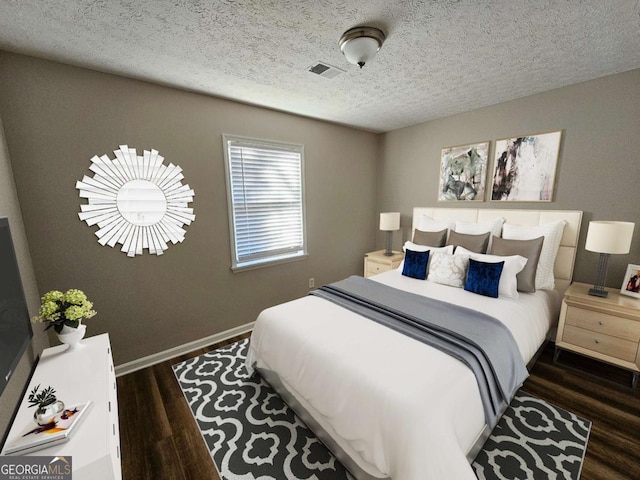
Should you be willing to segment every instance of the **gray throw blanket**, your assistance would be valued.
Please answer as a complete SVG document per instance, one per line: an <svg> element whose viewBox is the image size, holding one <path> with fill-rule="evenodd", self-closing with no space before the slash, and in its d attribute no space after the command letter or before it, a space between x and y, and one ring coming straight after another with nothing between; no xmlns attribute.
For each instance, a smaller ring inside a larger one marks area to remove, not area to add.
<svg viewBox="0 0 640 480"><path fill-rule="evenodd" d="M486 314L460 306L396 289L362 277L353 276L347 279L322 287L309 294L325 299L440 350L467 364L476 376L483 404L487 425L493 428L511 400L528 375L526 367L512 334L500 321Z"/></svg>

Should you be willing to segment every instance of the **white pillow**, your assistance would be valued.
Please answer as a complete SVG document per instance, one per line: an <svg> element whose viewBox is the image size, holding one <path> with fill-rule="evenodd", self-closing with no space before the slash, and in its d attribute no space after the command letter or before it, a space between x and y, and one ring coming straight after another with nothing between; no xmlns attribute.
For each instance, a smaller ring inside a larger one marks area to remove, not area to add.
<svg viewBox="0 0 640 480"><path fill-rule="evenodd" d="M479 222L470 222L456 221L454 230L459 233L476 235L490 232L491 234L487 247L487 251L489 250L492 244L492 236L500 237L502 232L503 225L505 222L505 218L500 217L494 220Z"/></svg>
<svg viewBox="0 0 640 480"><path fill-rule="evenodd" d="M511 298L519 298L519 294L517 290L517 274L524 269L527 262L526 258L519 255L507 256L503 256L475 253L461 247L457 247L456 254L464 254L475 260L488 263L496 263L504 261L504 264L499 283L498 290L499 295Z"/></svg>
<svg viewBox="0 0 640 480"><path fill-rule="evenodd" d="M454 230L459 233L468 234L472 234L474 235L489 232L494 236L500 237L505 219L506 218L501 217L495 220L480 222L470 222L456 221Z"/></svg>
<svg viewBox="0 0 640 480"><path fill-rule="evenodd" d="M406 241L402 248L405 253L407 249L418 252L424 252L430 250L434 252L438 251L452 254L455 246L450 245L442 247L435 247L417 244L410 241Z"/></svg>
<svg viewBox="0 0 640 480"><path fill-rule="evenodd" d="M437 232L446 229L450 230L455 228L455 222L440 221L423 214L419 217L418 222L417 229L426 232Z"/></svg>
<svg viewBox="0 0 640 480"><path fill-rule="evenodd" d="M459 288L463 288L465 283L469 261L469 255L457 254L453 255L448 253L435 251L430 256L430 265L427 280L437 283L448 285Z"/></svg>
<svg viewBox="0 0 640 480"><path fill-rule="evenodd" d="M535 289L544 289L551 290L555 288L554 266L566 222L564 219L559 221L541 225L533 226L524 226L505 223L503 227L503 231L502 238L508 239L525 240L534 239L544 235L543 244L536 272L535 285Z"/></svg>
<svg viewBox="0 0 640 480"><path fill-rule="evenodd" d="M424 252L430 250L428 269L431 262L432 253L436 252L442 252L452 254L454 250L454 246L450 245L442 247L434 247L416 244L410 241L406 241L402 248L405 253L407 249L416 252ZM404 259L398 267L398 270L403 270L404 263Z"/></svg>

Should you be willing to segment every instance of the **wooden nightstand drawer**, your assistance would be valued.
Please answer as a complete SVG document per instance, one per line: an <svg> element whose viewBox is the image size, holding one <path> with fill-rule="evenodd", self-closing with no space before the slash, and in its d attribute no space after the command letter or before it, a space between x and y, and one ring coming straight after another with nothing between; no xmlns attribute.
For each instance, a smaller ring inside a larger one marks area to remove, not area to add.
<svg viewBox="0 0 640 480"><path fill-rule="evenodd" d="M369 260L367 263L367 269L366 274L367 276L371 275L375 275L383 272L391 270L391 266L374 262Z"/></svg>
<svg viewBox="0 0 640 480"><path fill-rule="evenodd" d="M620 294L614 290L609 289L607 297L589 295L590 284L574 282L566 292L562 304L557 330L555 360L562 349L568 350L633 371L631 386L636 390L640 377L640 302Z"/></svg>
<svg viewBox="0 0 640 480"><path fill-rule="evenodd" d="M577 307L567 306L566 321L567 324L607 335L629 340L636 343L640 342L640 324L639 322Z"/></svg>
<svg viewBox="0 0 640 480"><path fill-rule="evenodd" d="M562 341L574 345L596 352L630 362L634 361L636 357L638 348L638 343L633 341L623 339L581 328L571 325L565 325Z"/></svg>
<svg viewBox="0 0 640 480"><path fill-rule="evenodd" d="M375 275L392 270L398 267L404 258L404 254L400 252L394 252L391 256L384 255L384 250L367 253L364 258L364 276L367 277Z"/></svg>

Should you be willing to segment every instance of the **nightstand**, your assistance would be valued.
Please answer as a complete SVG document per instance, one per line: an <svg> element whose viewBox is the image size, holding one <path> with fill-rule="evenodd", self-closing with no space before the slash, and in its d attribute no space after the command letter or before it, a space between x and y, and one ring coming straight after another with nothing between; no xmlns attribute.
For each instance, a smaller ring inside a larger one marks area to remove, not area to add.
<svg viewBox="0 0 640 480"><path fill-rule="evenodd" d="M398 267L404 258L404 253L400 252L395 252L390 256L384 256L384 250L380 250L378 251L372 252L365 254L364 261L364 277L368 277L387 271L395 269Z"/></svg>
<svg viewBox="0 0 640 480"><path fill-rule="evenodd" d="M557 333L555 358L556 360L560 349L565 349L633 371L632 389L637 388L640 371L640 300L621 295L616 291L607 288L609 295L605 298L588 295L588 291L592 285L574 282L566 292L562 304Z"/></svg>

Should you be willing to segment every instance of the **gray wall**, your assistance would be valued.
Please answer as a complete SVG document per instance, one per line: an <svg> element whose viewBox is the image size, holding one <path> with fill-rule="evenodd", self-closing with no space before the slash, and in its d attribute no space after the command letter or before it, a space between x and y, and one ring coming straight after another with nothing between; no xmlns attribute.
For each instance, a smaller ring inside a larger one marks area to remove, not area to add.
<svg viewBox="0 0 640 480"><path fill-rule="evenodd" d="M579 209L585 212L575 277L580 281L592 281L597 255L583 250L587 221L607 219L636 221L638 227L630 255L614 256L608 283L619 287L627 262L640 263L640 215L635 193L640 179L635 141L640 129L640 70L612 76L380 135L115 76L0 51L0 109L7 143L0 141L0 215L10 216L31 313L37 311L39 294L51 289L83 288L94 302L99 315L88 321L90 335L110 332L117 365L250 322L262 308L306 294L309 276L320 285L362 271L362 253L384 246L384 237L376 230L379 211L402 211L404 232L393 237L396 249L409 235L411 209L415 206L447 206L436 202L441 147L487 140L494 140L517 135L564 130L554 202L538 204L473 203L478 207ZM221 135L225 133L305 144L308 256L308 260L234 274L230 270L230 250ZM95 154L109 154L122 143L141 149L156 148L169 161L182 166L186 182L197 192L193 205L197 219L188 229L185 242L171 247L163 256L129 258L117 249L99 246L93 229L78 219L80 200L74 183L88 172L89 160ZM30 368L31 353L23 359L19 371L1 399L3 406L16 404ZM36 330L35 354L48 344L46 337Z"/></svg>
<svg viewBox="0 0 640 480"><path fill-rule="evenodd" d="M615 75L394 131L381 136L378 176L378 210L402 211L402 234L395 233L394 247L399 248L402 241L410 238L411 214L413 206L433 207L516 208L584 210L583 225L573 279L588 283L594 280L598 254L585 251L584 246L588 222L592 220L618 220L636 222L636 229L630 255L612 255L607 284L619 289L628 263L640 263L640 207L637 193L640 182L640 156L636 142L640 133L640 69ZM494 202L452 203L437 203L441 148L491 140L490 162L492 166L495 139L563 130L555 190L554 202L548 203ZM383 238L378 235L378 246L383 247Z"/></svg>
<svg viewBox="0 0 640 480"><path fill-rule="evenodd" d="M98 315L87 321L89 336L109 331L117 365L254 321L263 308L307 294L310 276L320 285L362 271L363 253L375 248L375 197L378 136L357 130L130 79L0 51L0 112L3 116L8 147L40 292L56 289L81 288L94 302ZM307 227L309 259L240 273L230 271L230 247L222 141L223 133L304 144L305 152ZM182 167L186 182L196 191L193 205L196 221L188 227L185 242L171 246L161 257L147 255L130 259L116 248L99 246L94 227L89 227L76 216L81 202L74 184L89 172L91 156L111 153L123 143L141 150L155 148L169 161Z"/></svg>
<svg viewBox="0 0 640 480"><path fill-rule="evenodd" d="M19 203L15 186L8 152L6 146L3 124L0 118L0 217L8 218L24 291L30 315L36 315L39 307L39 296L33 267ZM34 359L43 349L49 345L47 336L38 325L34 325L34 337L29 348L24 354L5 389L0 397L0 441L9 426L9 422L16 406L22 397L22 393L29 378Z"/></svg>

